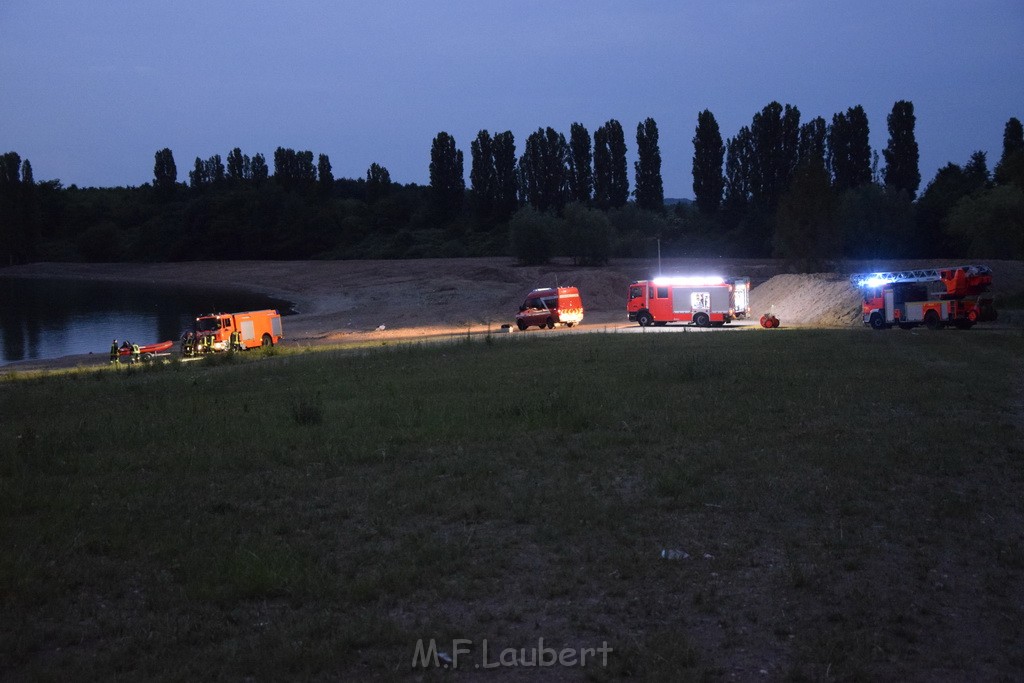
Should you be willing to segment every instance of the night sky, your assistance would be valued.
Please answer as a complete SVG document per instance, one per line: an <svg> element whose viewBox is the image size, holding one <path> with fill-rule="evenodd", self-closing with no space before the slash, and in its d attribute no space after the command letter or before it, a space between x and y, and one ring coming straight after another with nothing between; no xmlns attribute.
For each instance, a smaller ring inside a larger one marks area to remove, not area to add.
<svg viewBox="0 0 1024 683"><path fill-rule="evenodd" d="M666 197L691 197L692 140L698 112L710 108L727 138L771 100L797 105L804 121L862 105L870 118L872 147L880 154L887 141L886 117L895 101L908 98L915 105L923 187L946 162L965 163L974 150L987 151L990 170L998 161L1006 119L1024 116L1024 2L1020 0L844 0L726 0L714 2L573 0L378 2L164 2L5 0L0 5L0 152L15 151L31 161L36 180L60 179L66 186L134 186L152 181L155 151L168 146L173 151L180 181L186 181L195 158L226 154L236 146L248 155L263 153L273 172L273 152L279 146L329 155L335 177L364 177L371 162L386 166L395 182L428 183L430 142L439 131L449 131L465 154L467 182L470 168L470 143L480 129L514 132L519 154L528 133L547 125L566 134L576 120L592 132L610 118L622 122L632 162L637 123L652 116L659 126Z"/></svg>

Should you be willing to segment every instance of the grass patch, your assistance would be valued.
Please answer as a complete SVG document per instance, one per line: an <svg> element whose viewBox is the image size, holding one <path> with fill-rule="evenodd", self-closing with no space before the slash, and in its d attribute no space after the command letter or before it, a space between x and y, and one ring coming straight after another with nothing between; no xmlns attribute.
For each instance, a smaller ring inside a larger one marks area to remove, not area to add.
<svg viewBox="0 0 1024 683"><path fill-rule="evenodd" d="M510 646L597 647L605 640L615 651L608 668L579 672L600 681L619 678L895 678L915 676L1012 677L1024 613L1019 380L1024 361L1019 335L980 330L913 335L855 330L635 335L495 336L453 343L303 353L284 348L223 360L126 369L4 375L0 385L0 519L0 671L13 678L267 677L344 678L423 674L409 666L417 638L484 638ZM662 548L685 549L686 560L661 560Z"/></svg>

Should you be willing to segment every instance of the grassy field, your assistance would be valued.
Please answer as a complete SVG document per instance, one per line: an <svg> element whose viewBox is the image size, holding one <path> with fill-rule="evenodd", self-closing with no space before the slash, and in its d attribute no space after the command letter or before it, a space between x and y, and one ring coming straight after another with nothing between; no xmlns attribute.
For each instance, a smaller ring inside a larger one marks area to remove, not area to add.
<svg viewBox="0 0 1024 683"><path fill-rule="evenodd" d="M436 639L438 650L451 653L453 638L474 641L457 678L503 679L501 672L473 669L485 638L493 654L507 647L612 647L607 666L545 669L554 679L965 680L1018 678L1024 670L1024 371L1024 333L979 329L967 331L802 330L612 335L514 335L437 345L302 353L286 351L148 368L4 376L0 394L0 677L41 679L450 678L452 673L411 667L417 639ZM663 559L661 550L680 550L682 559Z"/></svg>

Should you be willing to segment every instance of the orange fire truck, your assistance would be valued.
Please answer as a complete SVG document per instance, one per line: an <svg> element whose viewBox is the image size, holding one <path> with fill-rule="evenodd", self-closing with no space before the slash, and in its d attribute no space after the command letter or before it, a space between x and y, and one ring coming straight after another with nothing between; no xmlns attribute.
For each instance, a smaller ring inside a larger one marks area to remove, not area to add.
<svg viewBox="0 0 1024 683"><path fill-rule="evenodd" d="M922 324L934 330L950 324L960 329L968 329L976 323L996 320L997 314L991 296L984 296L993 283L991 269L986 266L957 266L941 268L853 274L850 281L863 291L863 323L877 330L891 328L894 324L906 330Z"/></svg>
<svg viewBox="0 0 1024 683"><path fill-rule="evenodd" d="M277 310L265 310L235 313L217 313L197 317L194 324L194 333L196 341L195 350L200 353L206 348L215 351L228 351L231 347L232 332L241 331L241 345L246 349L263 346L270 347L278 343L283 337L281 318ZM209 344L204 343L207 338L211 339Z"/></svg>
<svg viewBox="0 0 1024 683"><path fill-rule="evenodd" d="M690 322L700 327L719 326L747 316L749 301L750 282L748 277L728 279L715 276L701 277L661 277L648 281L635 281L630 285L627 306L628 319L644 327L651 325L664 325L670 322Z"/></svg>

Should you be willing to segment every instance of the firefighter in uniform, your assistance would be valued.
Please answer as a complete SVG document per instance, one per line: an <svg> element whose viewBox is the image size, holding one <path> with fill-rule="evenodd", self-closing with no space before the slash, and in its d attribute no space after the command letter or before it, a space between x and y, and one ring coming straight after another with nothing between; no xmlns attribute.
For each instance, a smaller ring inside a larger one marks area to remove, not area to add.
<svg viewBox="0 0 1024 683"><path fill-rule="evenodd" d="M118 340L114 339L110 351L110 363L115 364L120 364L119 357L119 351L117 341Z"/></svg>
<svg viewBox="0 0 1024 683"><path fill-rule="evenodd" d="M132 344L131 349L131 362L136 365L140 360L140 348L138 344Z"/></svg>

